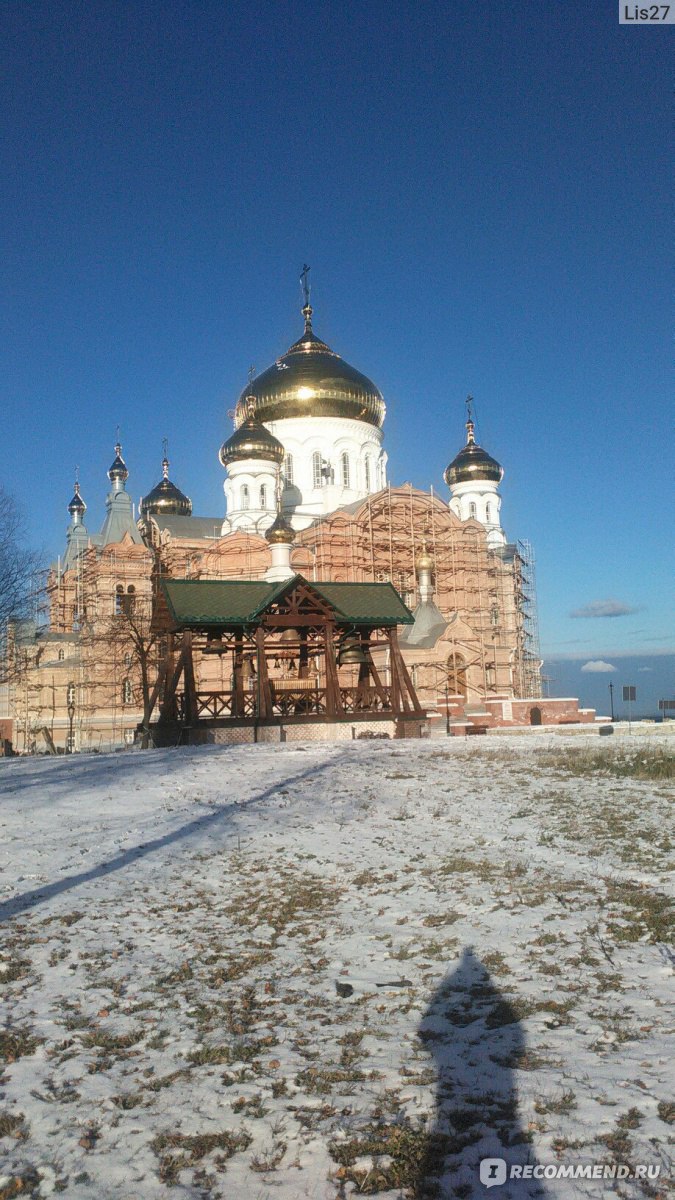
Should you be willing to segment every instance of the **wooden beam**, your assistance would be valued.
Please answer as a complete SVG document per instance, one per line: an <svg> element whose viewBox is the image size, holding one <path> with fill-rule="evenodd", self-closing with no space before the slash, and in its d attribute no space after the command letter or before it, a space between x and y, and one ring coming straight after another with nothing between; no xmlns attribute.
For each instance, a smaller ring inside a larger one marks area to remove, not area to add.
<svg viewBox="0 0 675 1200"><path fill-rule="evenodd" d="M192 651L192 632L186 629L183 634L183 647L185 690L186 723L191 726L197 721L197 706L193 656Z"/></svg>
<svg viewBox="0 0 675 1200"><path fill-rule="evenodd" d="M424 715L424 710L421 705L403 657L399 649L401 672L413 706L413 710L420 715Z"/></svg>
<svg viewBox="0 0 675 1200"><path fill-rule="evenodd" d="M392 640L391 636L392 630L388 628L387 633L387 639L389 646L389 667L391 683L391 706L394 713L399 714L401 705L400 702L400 689L398 665L392 645Z"/></svg>
<svg viewBox="0 0 675 1200"><path fill-rule="evenodd" d="M303 680L307 679L309 674L308 665L309 661L308 646L307 629L303 627L300 631L300 643L298 661L298 678Z"/></svg>
<svg viewBox="0 0 675 1200"><path fill-rule="evenodd" d="M147 716L148 726L156 703L167 674L167 659L162 660L158 674L157 679L150 695Z"/></svg>
<svg viewBox="0 0 675 1200"><path fill-rule="evenodd" d="M326 677L326 712L328 716L344 715L344 709L341 698L336 660L334 639L336 626L332 624L326 626L324 646Z"/></svg>
<svg viewBox="0 0 675 1200"><path fill-rule="evenodd" d="M397 629L392 627L391 634L392 661L396 661L400 692L400 698L403 709L407 712L413 711L422 716L423 712L399 647Z"/></svg>
<svg viewBox="0 0 675 1200"><path fill-rule="evenodd" d="M241 633L235 634L235 644L233 658L233 716L242 716L244 712L243 656L243 637Z"/></svg>
<svg viewBox="0 0 675 1200"><path fill-rule="evenodd" d="M302 613L279 613L274 612L262 615L262 623L267 628L275 629L323 627L327 624L333 624L333 618L317 613L308 614Z"/></svg>
<svg viewBox="0 0 675 1200"><path fill-rule="evenodd" d="M405 679L405 666L399 649L397 629L392 627L391 634L391 647L392 659L396 664L396 669L399 694L399 708L406 713L411 711L411 704L407 690Z"/></svg>
<svg viewBox="0 0 675 1200"><path fill-rule="evenodd" d="M258 718L267 719L272 718L272 698L268 671L264 638L264 631L262 626L257 626L255 633L257 664Z"/></svg>
<svg viewBox="0 0 675 1200"><path fill-rule="evenodd" d="M184 668L184 658L183 651L181 650L168 686L165 692L160 708L159 721L171 720L175 696L179 681Z"/></svg>

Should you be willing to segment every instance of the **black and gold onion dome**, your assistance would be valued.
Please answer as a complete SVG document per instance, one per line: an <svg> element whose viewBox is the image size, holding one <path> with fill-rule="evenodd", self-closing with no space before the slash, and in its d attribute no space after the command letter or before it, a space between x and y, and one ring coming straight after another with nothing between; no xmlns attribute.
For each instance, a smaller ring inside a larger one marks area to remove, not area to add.
<svg viewBox="0 0 675 1200"><path fill-rule="evenodd" d="M235 426L240 427L248 417L248 398L253 400L255 418L265 422L297 417L337 417L353 419L381 428L385 417L385 404L382 394L373 382L346 362L315 334L312 328L312 308L307 303L302 311L305 321L305 332L273 365L252 380L239 399L235 412Z"/></svg>
<svg viewBox="0 0 675 1200"><path fill-rule="evenodd" d="M81 496L79 482L76 481L74 487L74 494L68 506L67 510L71 516L78 515L81 519L86 511L86 504Z"/></svg>
<svg viewBox="0 0 675 1200"><path fill-rule="evenodd" d="M238 422L238 426L231 436L221 447L219 453L220 461L225 468L231 463L238 461L257 460L268 461L280 467L286 453L282 444L262 423L256 412L256 397L247 392L237 406L237 413L243 405L245 417Z"/></svg>
<svg viewBox="0 0 675 1200"><path fill-rule="evenodd" d="M129 473L126 464L121 456L122 446L118 441L115 446L115 458L108 472L108 476L111 482L119 481L124 484L128 478Z"/></svg>
<svg viewBox="0 0 675 1200"><path fill-rule="evenodd" d="M459 483L486 480L500 483L504 473L502 466L475 442L473 421L469 420L466 425L467 431L467 442L465 446L449 465L444 474L445 481L449 488Z"/></svg>
<svg viewBox="0 0 675 1200"><path fill-rule="evenodd" d="M192 515L192 501L171 482L168 475L169 461L165 456L162 463L163 476L159 483L140 502L141 516L156 515L167 516L171 515L188 516Z"/></svg>

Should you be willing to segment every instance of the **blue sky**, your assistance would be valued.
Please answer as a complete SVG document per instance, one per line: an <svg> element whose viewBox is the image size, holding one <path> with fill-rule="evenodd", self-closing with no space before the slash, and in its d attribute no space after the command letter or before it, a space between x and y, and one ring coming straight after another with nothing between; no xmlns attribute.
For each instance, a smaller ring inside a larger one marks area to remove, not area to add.
<svg viewBox="0 0 675 1200"><path fill-rule="evenodd" d="M582 706L595 708L599 715L611 715L612 701L615 719L625 720L629 717L659 718L659 700L675 700L675 655L662 653L655 655L641 653L636 655L625 655L602 657L547 658L544 668L544 693L553 696L578 697ZM629 705L622 700L623 686L636 687L636 698L629 715ZM613 694L610 699L609 684L613 685ZM674 711L669 714L668 719L675 719Z"/></svg>
<svg viewBox="0 0 675 1200"><path fill-rule="evenodd" d="M672 649L668 344L666 271L671 28L619 27L615 0L590 4L305 3L15 3L3 5L3 225L5 232L2 402L6 412L0 456L0 480L23 501L32 537L53 556L62 550L74 467L78 464L90 529L101 528L108 465L119 423L135 499L159 479L162 437L169 437L172 478L192 496L197 514L224 513L219 446L232 428L227 418L253 362L260 371L300 332L298 270L311 263L316 330L378 384L387 399L386 441L392 482L444 489L442 471L463 443L464 397L475 395L478 439L505 465L503 517L508 536L530 539L536 552L542 645L547 656L655 655Z"/></svg>

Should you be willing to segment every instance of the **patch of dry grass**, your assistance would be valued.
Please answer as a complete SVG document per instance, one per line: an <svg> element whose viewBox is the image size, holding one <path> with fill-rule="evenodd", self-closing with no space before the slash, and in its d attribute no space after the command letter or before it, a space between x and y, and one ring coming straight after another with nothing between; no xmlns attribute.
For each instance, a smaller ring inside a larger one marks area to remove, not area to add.
<svg viewBox="0 0 675 1200"><path fill-rule="evenodd" d="M45 1040L34 1035L31 1030L26 1027L13 1026L0 1031L0 1060L11 1063L22 1057L32 1055L38 1046Z"/></svg>
<svg viewBox="0 0 675 1200"><path fill-rule="evenodd" d="M651 942L669 943L675 936L675 906L670 897L643 884L630 881L606 880L607 926L615 942L637 942L646 937Z"/></svg>
<svg viewBox="0 0 675 1200"><path fill-rule="evenodd" d="M247 1149L252 1140L251 1136L246 1130L226 1131L216 1133L184 1134L179 1132L158 1134L152 1141L151 1148L159 1158L159 1173L161 1181L169 1185L177 1183L180 1171L195 1164L208 1155L218 1150L215 1162L218 1167L222 1168L227 1160L240 1151Z"/></svg>
<svg viewBox="0 0 675 1200"><path fill-rule="evenodd" d="M627 778L652 781L673 779L675 775L675 755L665 746L643 746L627 748L616 748L564 748L543 752L538 759L538 764L578 776L605 775L623 779Z"/></svg>

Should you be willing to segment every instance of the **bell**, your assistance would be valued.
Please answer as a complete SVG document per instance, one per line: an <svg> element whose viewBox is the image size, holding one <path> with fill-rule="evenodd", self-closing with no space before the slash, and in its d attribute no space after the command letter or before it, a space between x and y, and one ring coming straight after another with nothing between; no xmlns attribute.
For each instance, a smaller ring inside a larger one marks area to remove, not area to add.
<svg viewBox="0 0 675 1200"><path fill-rule="evenodd" d="M359 666L368 663L368 658L364 651L360 638L357 636L349 636L344 639L339 648L337 659L338 665L354 665Z"/></svg>

